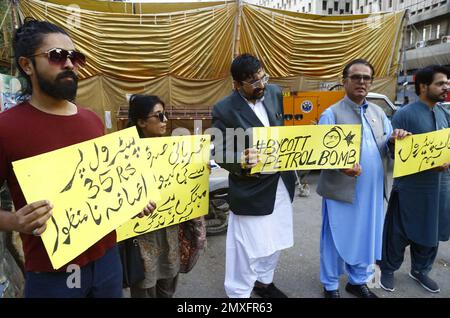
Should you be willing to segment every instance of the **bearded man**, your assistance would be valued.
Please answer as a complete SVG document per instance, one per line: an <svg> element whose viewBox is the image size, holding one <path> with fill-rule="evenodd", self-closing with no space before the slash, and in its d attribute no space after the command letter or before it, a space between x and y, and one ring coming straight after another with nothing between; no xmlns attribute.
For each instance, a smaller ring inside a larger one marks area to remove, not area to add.
<svg viewBox="0 0 450 318"><path fill-rule="evenodd" d="M394 181L384 225L380 284L382 288L388 291L394 291L394 271L400 268L403 261L405 246L410 246L411 260L411 269L409 276L416 281L429 292L436 293L440 291L438 284L428 276L437 254L439 241L448 241L450 234L450 181L449 162L439 167L394 179ZM449 85L448 81L450 73L449 69L438 65L431 65L416 72L415 87L419 100L403 107L394 115L392 122L393 128L402 128L414 134L426 133L450 127L450 113L438 103L445 101L448 91Z"/></svg>

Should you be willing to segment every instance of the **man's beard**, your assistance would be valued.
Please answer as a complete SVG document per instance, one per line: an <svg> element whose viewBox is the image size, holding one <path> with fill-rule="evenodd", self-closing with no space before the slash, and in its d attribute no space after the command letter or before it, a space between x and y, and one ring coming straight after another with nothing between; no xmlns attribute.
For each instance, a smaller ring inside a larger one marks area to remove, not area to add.
<svg viewBox="0 0 450 318"><path fill-rule="evenodd" d="M76 96L78 79L77 75L72 71L63 71L57 76L53 82L48 81L42 77L37 73L37 78L39 87L41 91L50 96L56 99L61 100L61 99L70 101L74 101ZM69 76L72 80L63 79Z"/></svg>
<svg viewBox="0 0 450 318"><path fill-rule="evenodd" d="M250 100L256 100L261 98L265 95L264 94L265 89L263 88L259 88L255 89L249 97Z"/></svg>
<svg viewBox="0 0 450 318"><path fill-rule="evenodd" d="M427 98L431 101L435 103L441 102L445 101L446 94L433 94L429 92L431 91L427 91ZM448 92L447 93L448 95Z"/></svg>

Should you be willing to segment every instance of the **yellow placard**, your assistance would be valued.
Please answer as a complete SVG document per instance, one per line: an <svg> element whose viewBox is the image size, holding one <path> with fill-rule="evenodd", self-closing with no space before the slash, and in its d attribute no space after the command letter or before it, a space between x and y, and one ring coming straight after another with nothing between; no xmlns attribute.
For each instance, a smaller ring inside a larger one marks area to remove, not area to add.
<svg viewBox="0 0 450 318"><path fill-rule="evenodd" d="M195 135L193 136L186 136L151 138L141 139L141 146L146 154L146 164L149 171L149 180L156 185L161 192L161 200L157 202L157 209L150 215L143 218L134 218L117 229L117 237L118 241L122 240L192 219L208 213L209 205L209 177L208 164L210 157L210 135Z"/></svg>
<svg viewBox="0 0 450 318"><path fill-rule="evenodd" d="M28 203L46 199L54 205L52 218L47 222L47 228L41 236L53 266L56 270L68 263L109 233L138 213L146 206L149 200L159 200L159 193L154 184L144 173L145 165L145 153L139 143L139 137L135 127L33 157L13 162L13 168Z"/></svg>
<svg viewBox="0 0 450 318"><path fill-rule="evenodd" d="M393 174L394 178L412 174L439 166L450 161L450 128L440 130L427 133L419 134L408 136L402 140L396 140L395 147L395 158Z"/></svg>
<svg viewBox="0 0 450 318"><path fill-rule="evenodd" d="M259 156L259 162L251 171L252 173L263 172L269 172L293 170L334 169L350 168L355 163L359 162L360 154L361 132L361 125L307 125L303 126L265 127L259 127L253 128L253 147L257 149Z"/></svg>

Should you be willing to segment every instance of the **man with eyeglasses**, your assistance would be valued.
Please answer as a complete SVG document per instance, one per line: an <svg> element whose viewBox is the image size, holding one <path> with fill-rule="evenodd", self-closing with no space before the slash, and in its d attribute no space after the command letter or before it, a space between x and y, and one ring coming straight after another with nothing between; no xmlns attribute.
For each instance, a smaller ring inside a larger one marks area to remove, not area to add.
<svg viewBox="0 0 450 318"><path fill-rule="evenodd" d="M410 245L411 263L411 268L409 276L416 281L429 292L436 293L440 291L438 284L428 275L431 270L438 251L439 241L448 241L450 236L450 180L449 161L441 166L428 170L394 179L393 186L388 206L384 227L382 260L380 265L381 273L380 287L388 291L394 291L394 272L399 269L403 261L406 246ZM393 117L392 123L393 127L405 129L415 134L426 133L450 127L450 112L438 103L445 101L449 88L448 79L450 75L450 69L437 65L432 65L417 71L415 79L415 90L419 100L401 108Z"/></svg>
<svg viewBox="0 0 450 318"><path fill-rule="evenodd" d="M242 54L234 59L231 66L234 87L234 91L216 104L213 110L213 126L219 130L224 140L216 137L214 141L216 161L220 166L229 171L229 193L230 211L226 244L225 289L227 296L231 298L249 298L252 292L263 298L284 298L288 297L273 284L273 276L280 254L280 250L293 246L293 211L292 204L295 188L295 177L293 172L251 175L250 171L258 161L256 150L252 148L247 138L243 144L238 144L240 139L239 133L255 127L283 126L281 89L275 85L267 84L268 78L260 61L250 54Z"/></svg>
<svg viewBox="0 0 450 318"><path fill-rule="evenodd" d="M345 65L343 72L343 80L346 96L322 113L318 124L361 124L362 134L360 157L360 163L356 163L352 168L340 170L322 170L316 191L322 196L322 225L320 247L320 279L324 288L324 296L328 298L340 298L339 278L346 271L348 275L346 291L360 298L374 298L378 297L368 288L366 283L373 273L375 261L381 259L382 234L384 214L383 198L386 192L386 162L388 153L396 138L404 138L408 133L403 130L394 130L382 109L376 105L368 102L366 98L371 86L374 74L374 67L364 59L356 59Z"/></svg>
<svg viewBox="0 0 450 318"><path fill-rule="evenodd" d="M68 283L72 271L66 272L68 264L55 271L52 266L40 236L46 230L46 223L52 215L52 204L46 200L27 203L12 168L12 162L102 136L104 132L103 123L96 114L74 103L77 90L77 69L85 64L85 56L75 50L73 42L64 30L51 23L27 18L22 26L16 30L13 41L16 65L27 83L24 93L26 101L0 114L0 185L6 180L16 209L15 214L0 210L0 230L20 232L25 256L25 297L50 297L65 298L94 297L122 297L122 268L116 244L116 234L114 230L69 263L80 266L80 287L70 288ZM152 202L145 208L148 215L155 208ZM35 184L37 188L46 184Z"/></svg>

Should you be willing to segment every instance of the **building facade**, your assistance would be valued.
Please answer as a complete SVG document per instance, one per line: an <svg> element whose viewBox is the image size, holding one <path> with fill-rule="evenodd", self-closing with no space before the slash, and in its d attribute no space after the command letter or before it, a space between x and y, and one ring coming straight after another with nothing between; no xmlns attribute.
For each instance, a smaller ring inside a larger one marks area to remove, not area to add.
<svg viewBox="0 0 450 318"><path fill-rule="evenodd" d="M334 0L319 0L321 1L313 0L249 0L248 3L250 3L266 7L297 12L324 15L347 15L353 13L352 4L352 0L342 0L338 1Z"/></svg>
<svg viewBox="0 0 450 318"><path fill-rule="evenodd" d="M414 88L414 73L418 69L431 64L437 64L450 66L450 0L386 0L378 1L356 0L353 8L354 12L361 12L366 13L371 12L401 10L408 10L408 23L403 45L404 51L402 70L398 77L398 89L397 100L403 101L405 96L408 96L409 101L413 101L417 99Z"/></svg>
<svg viewBox="0 0 450 318"><path fill-rule="evenodd" d="M249 2L258 5L284 10L323 15L369 14L374 13L407 10L408 21L404 39L402 54L402 69L398 76L397 101L401 104L404 100L404 96L408 96L410 102L417 98L414 91L414 80L413 76L416 70L430 64L437 64L450 66L450 0L345 0L341 1L329 0L246 0Z"/></svg>

